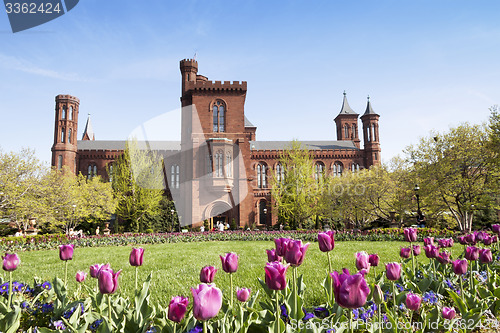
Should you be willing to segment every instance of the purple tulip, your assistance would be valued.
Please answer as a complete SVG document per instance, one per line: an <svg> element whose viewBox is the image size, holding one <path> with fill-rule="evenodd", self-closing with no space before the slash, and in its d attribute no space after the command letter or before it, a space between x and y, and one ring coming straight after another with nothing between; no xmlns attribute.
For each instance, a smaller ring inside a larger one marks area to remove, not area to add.
<svg viewBox="0 0 500 333"><path fill-rule="evenodd" d="M70 244L68 245L59 245L59 254L60 260L66 261L68 260L72 260L74 251L74 244Z"/></svg>
<svg viewBox="0 0 500 333"><path fill-rule="evenodd" d="M296 267L300 266L303 262L307 250L310 245L310 243L303 245L301 240L290 240L287 244L287 246L284 258L286 262L290 264L291 266Z"/></svg>
<svg viewBox="0 0 500 333"><path fill-rule="evenodd" d="M498 241L498 237L495 235L491 237L492 241L492 243L497 243Z"/></svg>
<svg viewBox="0 0 500 333"><path fill-rule="evenodd" d="M370 268L369 257L369 256L365 251L361 251L361 252L356 253L356 268L359 270L366 269L368 272Z"/></svg>
<svg viewBox="0 0 500 333"><path fill-rule="evenodd" d="M476 239L475 234L471 233L472 234L467 234L465 237L466 244L471 245L475 245L477 240Z"/></svg>
<svg viewBox="0 0 500 333"><path fill-rule="evenodd" d="M408 242L416 242L417 238L417 229L413 228L405 228L404 231L404 239Z"/></svg>
<svg viewBox="0 0 500 333"><path fill-rule="evenodd" d="M283 258L277 255L277 253L275 249L268 249L266 250L268 258L268 262L278 261L281 262Z"/></svg>
<svg viewBox="0 0 500 333"><path fill-rule="evenodd" d="M448 247L453 247L454 243L454 242L453 238L449 238L448 241Z"/></svg>
<svg viewBox="0 0 500 333"><path fill-rule="evenodd" d="M88 274L82 271L78 271L76 274L76 278L75 276L77 282L83 282L85 279L87 275Z"/></svg>
<svg viewBox="0 0 500 333"><path fill-rule="evenodd" d="M438 254L439 254L439 250L436 246L432 245L426 245L428 246L424 246L424 250L427 258L437 258Z"/></svg>
<svg viewBox="0 0 500 333"><path fill-rule="evenodd" d="M450 257L450 253L448 251L444 251L440 253L439 254L436 259L442 264L445 265L451 262Z"/></svg>
<svg viewBox="0 0 500 333"><path fill-rule="evenodd" d="M247 288L237 288L236 292L237 298L240 302L246 302L249 298L251 293L251 289Z"/></svg>
<svg viewBox="0 0 500 333"><path fill-rule="evenodd" d="M95 264L91 266L90 267L90 276L93 278L97 278L100 270L103 269L109 269L110 267L110 265L108 264Z"/></svg>
<svg viewBox="0 0 500 333"><path fill-rule="evenodd" d="M278 239L274 239L276 250L276 254L281 257L284 257L284 255L286 251L288 242L291 240L287 238L280 238Z"/></svg>
<svg viewBox="0 0 500 333"><path fill-rule="evenodd" d="M406 296L406 304L407 308L413 311L417 311L420 307L422 299L419 295L411 293L408 293Z"/></svg>
<svg viewBox="0 0 500 333"><path fill-rule="evenodd" d="M223 270L227 273L233 273L237 271L238 267L238 255L235 253L227 253L223 256L220 256L221 261Z"/></svg>
<svg viewBox="0 0 500 333"><path fill-rule="evenodd" d="M143 260L144 250L143 248L133 248L130 254L129 261L130 265L135 267L144 265L143 264Z"/></svg>
<svg viewBox="0 0 500 333"><path fill-rule="evenodd" d="M480 249L479 260L482 263L490 263L493 261L491 249Z"/></svg>
<svg viewBox="0 0 500 333"><path fill-rule="evenodd" d="M351 275L347 269L343 269L343 273L341 275L336 271L330 274L332 278L335 300L337 304L344 308L355 309L364 306L370 291L370 290L362 273L358 273Z"/></svg>
<svg viewBox="0 0 500 333"><path fill-rule="evenodd" d="M102 294L113 294L116 290L118 286L118 278L121 272L121 270L115 273L112 269L101 269L98 274L98 283L99 289Z"/></svg>
<svg viewBox="0 0 500 333"><path fill-rule="evenodd" d="M401 266L399 263L394 262L386 264L386 275L388 279L392 281L396 281L400 279L401 275Z"/></svg>
<svg viewBox="0 0 500 333"><path fill-rule="evenodd" d="M14 254L10 254L6 253L5 256L2 257L3 261L3 270L8 271L14 271L18 267L20 263L20 259L17 254L13 253Z"/></svg>
<svg viewBox="0 0 500 333"><path fill-rule="evenodd" d="M279 262L272 262L266 264L265 269L265 281L268 288L272 290L284 290L286 287L286 272L290 264L284 265Z"/></svg>
<svg viewBox="0 0 500 333"><path fill-rule="evenodd" d="M474 246L470 246L466 248L465 254L465 258L470 261L474 261L478 259L479 257L479 248L478 248Z"/></svg>
<svg viewBox="0 0 500 333"><path fill-rule="evenodd" d="M421 246L419 245L413 245L413 253L416 257L417 256L421 254Z"/></svg>
<svg viewBox="0 0 500 333"><path fill-rule="evenodd" d="M370 266L377 267L379 265L380 259L379 255L377 254L370 254L369 257L369 262Z"/></svg>
<svg viewBox="0 0 500 333"><path fill-rule="evenodd" d="M467 245L467 240L465 236L462 236L458 237L458 239L459 243L463 245Z"/></svg>
<svg viewBox="0 0 500 333"><path fill-rule="evenodd" d="M452 262L452 264L454 273L458 275L462 275L466 273L467 272L468 264L467 260L465 259L458 259Z"/></svg>
<svg viewBox="0 0 500 333"><path fill-rule="evenodd" d="M411 253L411 249L410 248L406 248L402 247L400 250L400 256L403 258L409 258Z"/></svg>
<svg viewBox="0 0 500 333"><path fill-rule="evenodd" d="M222 305L222 294L221 290L216 287L212 285L204 284L199 284L197 288L191 288L193 299L193 314L196 319L201 321L205 321L210 319L216 316L220 310Z"/></svg>
<svg viewBox="0 0 500 333"><path fill-rule="evenodd" d="M452 306L451 308L447 307L443 307L442 312L443 319L444 318L450 320L454 319L456 315L456 312L454 308Z"/></svg>
<svg viewBox="0 0 500 333"><path fill-rule="evenodd" d="M482 231L475 231L474 233L476 242L482 242L486 234Z"/></svg>
<svg viewBox="0 0 500 333"><path fill-rule="evenodd" d="M173 296L169 304L168 311L168 319L174 322L179 323L182 321L187 311L187 307L189 303L189 299L187 297L177 296Z"/></svg>
<svg viewBox="0 0 500 333"><path fill-rule="evenodd" d="M493 242L493 237L487 234L487 236L486 234L483 240L483 244L489 246L487 245L491 245Z"/></svg>
<svg viewBox="0 0 500 333"><path fill-rule="evenodd" d="M212 283L214 279L215 274L217 271L217 269L215 267L211 266L206 266L202 268L200 272L200 281L203 283Z"/></svg>
<svg viewBox="0 0 500 333"><path fill-rule="evenodd" d="M493 224L491 227L492 231L495 233L500 234L500 225L498 224Z"/></svg>
<svg viewBox="0 0 500 333"><path fill-rule="evenodd" d="M318 235L318 242L320 251L324 252L328 252L334 249L335 245L334 236L334 232L329 230L329 231L324 232L320 232Z"/></svg>
<svg viewBox="0 0 500 333"><path fill-rule="evenodd" d="M428 237L423 239L424 243L424 246L430 245L434 245L434 237Z"/></svg>

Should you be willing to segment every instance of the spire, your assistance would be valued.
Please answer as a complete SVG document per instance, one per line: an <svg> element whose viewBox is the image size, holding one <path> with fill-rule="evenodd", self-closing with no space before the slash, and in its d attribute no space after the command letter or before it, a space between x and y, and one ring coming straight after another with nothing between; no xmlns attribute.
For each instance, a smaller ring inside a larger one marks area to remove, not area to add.
<svg viewBox="0 0 500 333"><path fill-rule="evenodd" d="M90 113L89 113L82 139L83 140L95 140L95 134L94 134L90 119Z"/></svg>
<svg viewBox="0 0 500 333"><path fill-rule="evenodd" d="M353 111L349 105L348 100L347 102L346 92L344 91L343 95L344 95L343 99L343 103L342 108L340 112L340 114L344 114L357 115L357 113Z"/></svg>
<svg viewBox="0 0 500 333"><path fill-rule="evenodd" d="M371 114L376 115L378 114L374 112L372 108L370 100L370 96L368 96L367 99L367 106L364 114L362 115L367 115Z"/></svg>

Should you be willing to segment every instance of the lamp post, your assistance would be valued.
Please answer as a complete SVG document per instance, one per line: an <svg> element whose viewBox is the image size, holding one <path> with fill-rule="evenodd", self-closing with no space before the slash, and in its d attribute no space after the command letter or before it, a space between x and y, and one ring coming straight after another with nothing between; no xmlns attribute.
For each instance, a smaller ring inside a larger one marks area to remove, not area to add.
<svg viewBox="0 0 500 333"><path fill-rule="evenodd" d="M263 210L264 216L264 220L267 228L269 228L267 220L267 208L264 208Z"/></svg>
<svg viewBox="0 0 500 333"><path fill-rule="evenodd" d="M169 211L171 212L172 226L172 230L175 230L174 223L174 215L175 211L176 210L172 209Z"/></svg>
<svg viewBox="0 0 500 333"><path fill-rule="evenodd" d="M424 222L424 218L420 208L420 198L419 191L420 189L417 183L414 188L415 193L417 201L417 218L416 216L417 223L418 225Z"/></svg>

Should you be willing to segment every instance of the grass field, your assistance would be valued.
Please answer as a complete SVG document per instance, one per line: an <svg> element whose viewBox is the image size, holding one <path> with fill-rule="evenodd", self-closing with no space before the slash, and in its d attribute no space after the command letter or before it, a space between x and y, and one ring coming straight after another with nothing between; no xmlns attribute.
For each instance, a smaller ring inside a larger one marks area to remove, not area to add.
<svg viewBox="0 0 500 333"><path fill-rule="evenodd" d="M190 288L199 284L199 273L202 266L212 265L218 268L214 282L224 292L229 286L229 276L222 270L219 255L228 252L236 252L239 256L239 270L233 275L235 286L250 287L253 291L262 289L256 278L264 279L264 267L267 260L266 249L274 248L274 242L206 242L145 245L144 264L139 270L140 281L153 271L151 292L153 301L166 305L172 296L177 295L191 296ZM76 290L77 286L74 276L78 270L88 272L89 266L98 263L110 263L113 270L123 269L119 279L120 291L124 297L133 294L135 269L129 265L128 260L131 247L100 247L98 248L76 248L73 260L69 262L68 269L69 290ZM384 269L383 263L400 260L399 248L408 244L401 242L351 242L336 242L336 247L331 253L333 269L340 270L344 267L355 271L355 253L364 250L370 253L378 253L381 259L377 272ZM34 275L51 282L55 276L64 277L64 263L60 261L57 250L19 253L22 265L12 274L15 280L32 284ZM325 277L328 269L327 255L319 251L317 243L312 243L308 250L304 263L298 268L299 274L303 274L306 285L306 305L318 305L325 302L324 293L321 283ZM462 246L458 244L452 248L453 258L462 251ZM97 281L89 276L85 282L88 286L95 287ZM428 260L423 253L418 258L420 262L427 264ZM4 281L9 276L2 271ZM372 272L367 281L372 282Z"/></svg>

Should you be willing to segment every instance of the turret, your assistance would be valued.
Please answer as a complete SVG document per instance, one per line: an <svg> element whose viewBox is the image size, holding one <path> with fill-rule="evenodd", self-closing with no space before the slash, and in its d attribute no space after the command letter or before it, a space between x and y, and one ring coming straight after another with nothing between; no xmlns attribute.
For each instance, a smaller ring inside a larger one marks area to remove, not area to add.
<svg viewBox="0 0 500 333"><path fill-rule="evenodd" d="M192 59L185 59L180 61L180 69L182 77L182 90L181 94L183 95L186 90L186 82L196 82L197 80L198 64L196 60Z"/></svg>
<svg viewBox="0 0 500 333"><path fill-rule="evenodd" d="M363 126L364 148L365 154L365 164L368 168L373 165L381 165L381 158L380 153L381 151L379 137L379 126L378 122L380 116L373 111L370 100L370 97L368 96L367 106L365 112L361 117L361 119Z"/></svg>
<svg viewBox="0 0 500 333"><path fill-rule="evenodd" d="M76 173L77 167L77 162L76 158L77 152L77 131L78 127L79 99L70 95L58 95L55 99L55 121L54 142L52 148L52 158L51 165L59 170L61 170L63 166L67 166L71 172Z"/></svg>
<svg viewBox="0 0 500 333"><path fill-rule="evenodd" d="M353 141L358 148L360 147L360 142L358 134L358 116L360 115L353 111L349 105L347 100L346 93L344 90L343 97L343 102L342 107L340 112L334 120L336 124L337 140L346 140Z"/></svg>

